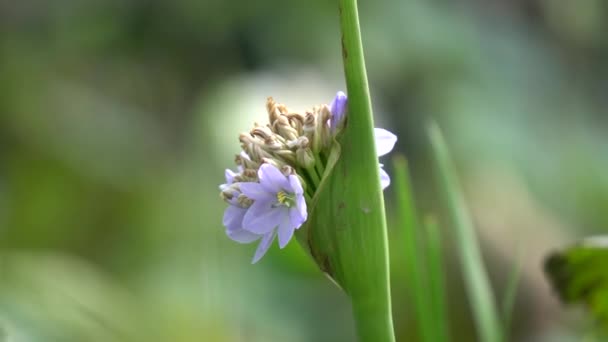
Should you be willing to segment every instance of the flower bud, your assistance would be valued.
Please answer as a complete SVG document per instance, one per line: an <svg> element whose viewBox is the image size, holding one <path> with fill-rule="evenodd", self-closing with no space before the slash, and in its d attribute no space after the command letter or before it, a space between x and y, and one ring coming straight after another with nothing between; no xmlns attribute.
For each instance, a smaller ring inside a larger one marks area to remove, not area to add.
<svg viewBox="0 0 608 342"><path fill-rule="evenodd" d="M240 154L235 156L235 164L244 168L245 169L257 169L259 166L259 162L256 162L252 160L245 154Z"/></svg>
<svg viewBox="0 0 608 342"><path fill-rule="evenodd" d="M289 120L285 115L281 115L272 125L274 131L287 140L293 140L297 139L298 135L297 130L290 125Z"/></svg>
<svg viewBox="0 0 608 342"><path fill-rule="evenodd" d="M268 97L266 102L266 106L269 118L269 121L271 125L275 122L278 117L279 117L280 113L279 109L277 108L277 104L272 97Z"/></svg>
<svg viewBox="0 0 608 342"><path fill-rule="evenodd" d="M323 149L331 144L331 139L329 121L331 117L331 113L328 106L324 105L319 109L317 125L317 129L315 133L320 137L319 140L321 145L319 149Z"/></svg>
<svg viewBox="0 0 608 342"><path fill-rule="evenodd" d="M253 203L253 200L241 193L242 194L239 194L237 198L237 202L241 207L246 208L250 207Z"/></svg>
<svg viewBox="0 0 608 342"><path fill-rule="evenodd" d="M296 154L296 160L298 164L305 168L309 168L315 165L315 158L313 153L311 149L309 148L305 148L301 147L297 149Z"/></svg>
<svg viewBox="0 0 608 342"><path fill-rule="evenodd" d="M303 128L304 133L310 138L314 133L316 124L316 115L311 112L306 112Z"/></svg>
<svg viewBox="0 0 608 342"><path fill-rule="evenodd" d="M280 170L285 176L293 175L296 174L295 169L292 167L288 165L285 165L281 167Z"/></svg>

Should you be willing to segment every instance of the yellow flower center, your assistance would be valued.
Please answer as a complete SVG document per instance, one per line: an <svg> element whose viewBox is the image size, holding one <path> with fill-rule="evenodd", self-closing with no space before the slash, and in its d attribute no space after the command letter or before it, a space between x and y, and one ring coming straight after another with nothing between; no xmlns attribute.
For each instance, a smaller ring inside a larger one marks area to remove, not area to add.
<svg viewBox="0 0 608 342"><path fill-rule="evenodd" d="M277 193L277 197L278 203L287 207L291 207L294 203L294 196L285 192L286 191L280 191Z"/></svg>

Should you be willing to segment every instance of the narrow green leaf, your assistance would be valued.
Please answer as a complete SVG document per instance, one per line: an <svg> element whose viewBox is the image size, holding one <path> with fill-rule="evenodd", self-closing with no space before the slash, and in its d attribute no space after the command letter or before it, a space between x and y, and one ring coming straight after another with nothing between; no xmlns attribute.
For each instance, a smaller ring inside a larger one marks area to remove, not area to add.
<svg viewBox="0 0 608 342"><path fill-rule="evenodd" d="M333 279L350 296L359 338L361 342L394 342L389 283L389 260L387 234L382 190L380 186L378 164L373 133L373 120L362 48L356 2L355 0L340 0L340 19L342 34L342 47L348 99L348 111L346 125L333 147L320 184L313 198L306 224L297 234L298 239L309 251L321 269Z"/></svg>
<svg viewBox="0 0 608 342"><path fill-rule="evenodd" d="M459 248L461 265L464 275L467 292L471 303L479 339L485 342L492 342L501 341L501 332L498 313L492 289L483 262L474 228L463 198L462 192L454 171L447 147L438 126L433 123L429 127L428 132L432 147L435 166L437 170L438 180L443 191L452 221L456 230L457 242Z"/></svg>
<svg viewBox="0 0 608 342"><path fill-rule="evenodd" d="M504 339L509 340L510 331L513 311L514 310L515 298L516 300L520 280L523 268L523 254L521 250L519 250L516 265L512 269L509 275L506 290L503 299L502 305L504 333Z"/></svg>
<svg viewBox="0 0 608 342"><path fill-rule="evenodd" d="M432 292L427 275L428 269L425 262L425 252L424 240L418 235L425 232L420 229L417 218L408 168L406 160L403 156L397 156L393 159L394 169L394 174L393 178L396 195L398 212L399 224L403 233L404 241L404 245L403 252L405 253L406 271L407 279L411 282L412 292L412 300L420 337L420 341L433 342L439 342L436 326L435 316L433 312L433 303Z"/></svg>
<svg viewBox="0 0 608 342"><path fill-rule="evenodd" d="M427 237L430 283L433 314L437 336L435 341L449 341L449 323L447 311L447 305L444 272L443 257L440 232L436 221L430 218L425 221L425 229Z"/></svg>

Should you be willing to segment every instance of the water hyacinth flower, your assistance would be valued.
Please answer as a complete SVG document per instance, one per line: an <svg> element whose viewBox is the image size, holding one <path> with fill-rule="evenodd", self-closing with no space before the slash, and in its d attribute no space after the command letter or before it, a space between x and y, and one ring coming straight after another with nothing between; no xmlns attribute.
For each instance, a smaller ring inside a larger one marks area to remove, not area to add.
<svg viewBox="0 0 608 342"><path fill-rule="evenodd" d="M329 105L316 106L302 114L293 111L269 98L266 105L269 121L266 125L255 124L251 131L239 134L242 150L235 158L237 171L226 169L225 174L226 183L220 186L221 196L228 205L224 213L223 223L228 237L236 242L245 243L260 241L252 262L255 263L263 257L277 236L279 248L284 248L290 241L295 233L308 219L308 210L324 175L325 169L337 136L346 125L347 97L343 92L339 92ZM374 129L378 157L392 150L397 139L395 135L383 129ZM380 167L380 180L384 190L390 183L390 177Z"/></svg>
<svg viewBox="0 0 608 342"><path fill-rule="evenodd" d="M347 96L343 92L339 91L331 103L330 107L332 115L330 122L330 130L333 132L340 128L344 123L347 107ZM378 157L388 154L393 148L397 140L396 135L382 128L374 128L374 133L376 149L376 153ZM380 176L382 189L384 189L390 185L390 177L383 168L383 164L380 164Z"/></svg>
<svg viewBox="0 0 608 342"><path fill-rule="evenodd" d="M297 176L293 175L286 176L275 166L268 164L263 164L259 170L259 183L255 182L240 183L240 188L243 194L254 201L252 205L243 218L243 229L256 234L267 236L271 243L276 232L280 248L284 248L293 236L295 229L299 228L307 219L307 209L302 186ZM259 252L263 254L267 251L267 246Z"/></svg>

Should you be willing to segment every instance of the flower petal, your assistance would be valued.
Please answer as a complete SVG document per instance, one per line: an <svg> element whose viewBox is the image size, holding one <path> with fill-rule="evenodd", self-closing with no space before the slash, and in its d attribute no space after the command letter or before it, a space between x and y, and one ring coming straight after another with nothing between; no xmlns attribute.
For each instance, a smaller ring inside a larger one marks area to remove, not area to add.
<svg viewBox="0 0 608 342"><path fill-rule="evenodd" d="M226 169L225 171L225 175L226 183L229 184L233 183L234 177L235 177L237 173L229 169Z"/></svg>
<svg viewBox="0 0 608 342"><path fill-rule="evenodd" d="M266 234L262 237L260 244L259 244L254 256L252 263L253 264L257 263L266 253L270 247L273 241L277 231L273 231Z"/></svg>
<svg viewBox="0 0 608 342"><path fill-rule="evenodd" d="M285 218L281 224L279 225L278 232L279 247L282 249L286 246L292 237L295 229L291 224L289 217L285 217Z"/></svg>
<svg viewBox="0 0 608 342"><path fill-rule="evenodd" d="M254 200L259 201L269 201L275 198L275 195L265 190L260 183L252 182L242 182L238 183L241 191L244 195Z"/></svg>
<svg viewBox="0 0 608 342"><path fill-rule="evenodd" d="M383 190L389 186L390 184L390 178L386 171L382 168L382 166L381 164L379 169L380 175L380 179L381 185Z"/></svg>
<svg viewBox="0 0 608 342"><path fill-rule="evenodd" d="M252 242L260 239L261 235L255 234L243 229L239 229L233 231L227 230L226 233L229 238L239 243L250 243Z"/></svg>
<svg viewBox="0 0 608 342"><path fill-rule="evenodd" d="M243 228L253 233L260 234L266 234L275 229L288 214L287 207L274 207L275 202L269 201L255 201L247 211L243 219Z"/></svg>
<svg viewBox="0 0 608 342"><path fill-rule="evenodd" d="M229 205L226 209L224 213L223 220L223 225L230 231L234 231L242 229L242 225L243 219L247 210L248 209L241 208L233 205Z"/></svg>
<svg viewBox="0 0 608 342"><path fill-rule="evenodd" d="M304 191L300 181L298 177L295 175L291 175L287 178L289 178L290 189L285 189L292 191L295 195L299 196L303 195Z"/></svg>
<svg viewBox="0 0 608 342"><path fill-rule="evenodd" d="M291 225L297 229L307 220L307 209L305 200L303 196L301 196L296 198L296 208L290 208L289 212L290 222L291 220Z"/></svg>
<svg viewBox="0 0 608 342"><path fill-rule="evenodd" d="M329 106L332 116L330 120L330 127L333 133L340 124L346 112L347 98L346 94L339 90Z"/></svg>
<svg viewBox="0 0 608 342"><path fill-rule="evenodd" d="M390 152L393 148L397 140L397 136L390 132L384 129L378 128L374 128L376 151L378 157L382 156Z"/></svg>
<svg viewBox="0 0 608 342"><path fill-rule="evenodd" d="M260 165L258 173L258 177L260 181L261 186L267 191L275 194L282 190L286 190L289 189L289 183L286 176L275 166L267 163Z"/></svg>

